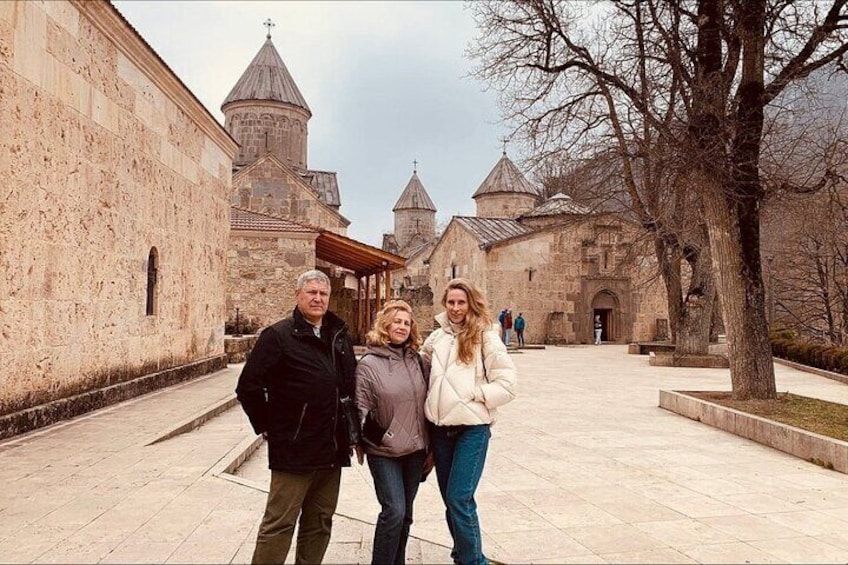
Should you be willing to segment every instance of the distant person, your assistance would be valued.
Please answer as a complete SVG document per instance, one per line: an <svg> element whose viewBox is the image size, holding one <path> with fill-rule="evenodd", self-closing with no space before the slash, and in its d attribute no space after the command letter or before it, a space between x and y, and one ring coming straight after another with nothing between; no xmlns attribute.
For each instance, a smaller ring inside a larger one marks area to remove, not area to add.
<svg viewBox="0 0 848 565"><path fill-rule="evenodd" d="M513 326L516 333L516 338L518 342L518 347L525 347L524 332L526 325L525 319L523 317L523 313L519 313L515 320Z"/></svg>
<svg viewBox="0 0 848 565"><path fill-rule="evenodd" d="M513 328L513 319L511 309L507 309L502 324L504 332L504 344L509 347L511 340L511 336Z"/></svg>
<svg viewBox="0 0 848 565"><path fill-rule="evenodd" d="M356 369L356 403L365 422L362 447L357 449L360 465L365 454L381 510L377 519L373 543L372 564L404 564L406 547L413 518L413 504L421 481L429 446L428 422L423 411L428 387L418 350L422 341L409 303L399 300L388 302L377 315L372 329L366 336L367 349ZM431 469L433 463L431 454L428 462Z"/></svg>
<svg viewBox="0 0 848 565"><path fill-rule="evenodd" d="M342 467L350 466L351 451L339 397L354 395L356 362L347 325L328 309L331 281L322 271L310 270L297 277L295 295L296 306L291 315L263 330L241 373L236 390L237 396L255 432L267 438L271 482L264 515L259 528L252 563L283 563L289 551L296 523L298 527L295 563L318 563L322 561L331 536L332 519L338 500Z"/></svg>
<svg viewBox="0 0 848 565"><path fill-rule="evenodd" d="M594 320L594 345L601 345L601 338L603 327L601 320L600 315L595 315Z"/></svg>
<svg viewBox="0 0 848 565"><path fill-rule="evenodd" d="M501 340L505 342L505 320L507 312L506 307L498 314L498 322L500 326L499 331L499 335Z"/></svg>
<svg viewBox="0 0 848 565"><path fill-rule="evenodd" d="M435 316L439 327L427 338L422 348L422 355L426 363L432 364L425 412L429 421L433 423L432 440L438 484L446 509L447 524L453 540L451 557L455 564L484 564L488 562L482 550L481 533L474 495L482 474L491 433L490 426L495 421L497 408L516 398L516 369L498 334L498 328L488 312L483 294L470 280L460 278L449 281L441 299L446 311Z"/></svg>

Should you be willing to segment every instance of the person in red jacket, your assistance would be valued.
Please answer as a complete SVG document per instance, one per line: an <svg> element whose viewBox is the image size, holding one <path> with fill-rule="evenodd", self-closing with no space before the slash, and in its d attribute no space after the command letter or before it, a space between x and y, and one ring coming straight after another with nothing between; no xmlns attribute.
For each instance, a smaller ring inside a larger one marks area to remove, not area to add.
<svg viewBox="0 0 848 565"><path fill-rule="evenodd" d="M504 344L509 347L511 340L511 336L513 328L513 319L511 309L508 308L505 313L503 321L504 339Z"/></svg>

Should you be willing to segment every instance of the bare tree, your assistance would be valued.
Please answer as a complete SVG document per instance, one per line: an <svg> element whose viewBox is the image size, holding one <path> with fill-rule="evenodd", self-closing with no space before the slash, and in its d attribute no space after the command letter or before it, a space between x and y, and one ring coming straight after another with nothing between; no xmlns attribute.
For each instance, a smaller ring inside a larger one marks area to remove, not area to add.
<svg viewBox="0 0 848 565"><path fill-rule="evenodd" d="M769 222L765 229L769 232L765 253L768 260L767 278L772 296L770 307L773 326L792 329L807 339L831 345L848 346L848 229L848 181L838 183L830 183L819 193L784 197L770 204Z"/></svg>
<svg viewBox="0 0 848 565"><path fill-rule="evenodd" d="M764 205L763 254L766 260L766 281L769 316L772 327L793 329L804 339L837 346L848 345L848 232L848 108L846 102L848 75L819 72L812 74L803 88L789 88L776 101L782 111L767 122L767 144L762 164L764 183L768 197ZM810 180L816 178L821 179L815 185Z"/></svg>
<svg viewBox="0 0 848 565"><path fill-rule="evenodd" d="M645 128L676 156L703 215L728 341L733 392L736 399L775 398L776 392L767 326L760 249L760 207L765 197L760 171L765 109L789 85L803 80L814 70L839 63L848 49L846 0L801 4L785 0L619 0L592 4L547 0L503 1L493 0L471 4L482 32L472 53L481 62L478 75L499 88L507 115L538 148L555 147L568 151L592 145L602 138L619 135L618 128L632 141L636 128Z"/></svg>

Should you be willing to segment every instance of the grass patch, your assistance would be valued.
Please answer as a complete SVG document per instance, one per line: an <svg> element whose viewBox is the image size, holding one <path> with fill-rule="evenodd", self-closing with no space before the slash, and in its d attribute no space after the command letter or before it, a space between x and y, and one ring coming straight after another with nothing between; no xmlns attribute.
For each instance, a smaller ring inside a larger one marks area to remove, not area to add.
<svg viewBox="0 0 848 565"><path fill-rule="evenodd" d="M748 400L744 401L734 400L730 392L708 391L686 391L684 394L753 415L768 419L843 441L848 441L848 405L787 393L779 393L777 400Z"/></svg>

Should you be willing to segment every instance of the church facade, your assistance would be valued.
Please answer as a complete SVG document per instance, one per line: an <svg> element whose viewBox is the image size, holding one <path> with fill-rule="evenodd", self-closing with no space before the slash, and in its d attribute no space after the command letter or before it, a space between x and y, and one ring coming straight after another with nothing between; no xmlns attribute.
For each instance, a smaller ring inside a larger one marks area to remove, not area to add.
<svg viewBox="0 0 848 565"><path fill-rule="evenodd" d="M657 278L652 252L640 239L639 228L614 214L594 212L560 193L545 201L505 153L472 196L477 205L476 216L454 216L438 239L433 232L429 241L423 236L408 251L406 267L396 274L395 295L414 299L423 294L432 295L432 309L416 308L416 314L425 326L431 326L432 312L441 310L440 301L448 280L457 277L471 278L485 290L493 315L509 307L515 316L521 312L527 322L525 334L527 343L592 343L593 319L599 315L603 326L602 339L607 342L622 343L652 340L656 337L658 320L667 319L664 289ZM413 215L400 216L395 205L395 234L384 236L384 246L408 241L406 234L415 232L409 220ZM427 202L418 212L436 213L431 199L418 195L418 202ZM409 189L409 184L402 194L400 203Z"/></svg>

